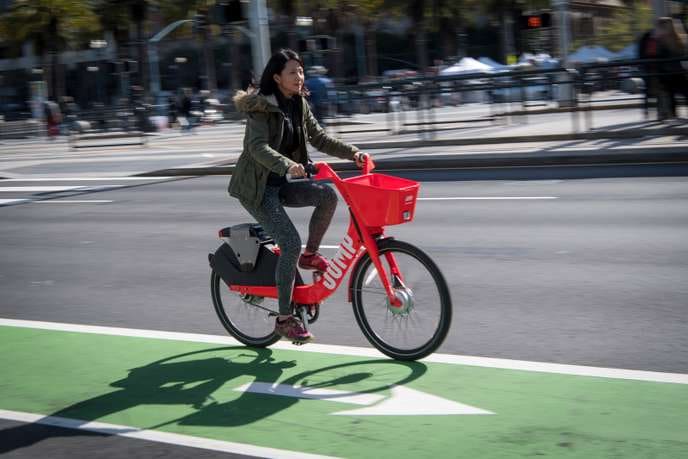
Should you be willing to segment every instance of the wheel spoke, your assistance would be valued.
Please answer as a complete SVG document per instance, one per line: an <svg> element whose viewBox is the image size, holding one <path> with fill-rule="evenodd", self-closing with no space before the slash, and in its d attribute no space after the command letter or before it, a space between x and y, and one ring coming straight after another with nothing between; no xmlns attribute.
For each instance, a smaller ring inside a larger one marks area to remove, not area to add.
<svg viewBox="0 0 688 459"><path fill-rule="evenodd" d="M261 347L274 343L279 337L274 334L274 320L269 314L276 310L276 300L265 299L259 304L253 304L244 300L258 301L258 299L243 298L237 293L226 288L220 288L220 284L225 285L214 272L211 281L211 287L215 309L222 323L230 334L243 343L248 345Z"/></svg>
<svg viewBox="0 0 688 459"><path fill-rule="evenodd" d="M357 320L367 338L385 354L406 360L420 358L434 351L441 343L448 331L451 315L451 301L446 283L438 268L421 250L400 241L386 241L381 244L380 250L381 260L394 259L404 283L394 283L397 296L401 301L401 306L391 306L374 265L368 256L354 275L353 302Z"/></svg>

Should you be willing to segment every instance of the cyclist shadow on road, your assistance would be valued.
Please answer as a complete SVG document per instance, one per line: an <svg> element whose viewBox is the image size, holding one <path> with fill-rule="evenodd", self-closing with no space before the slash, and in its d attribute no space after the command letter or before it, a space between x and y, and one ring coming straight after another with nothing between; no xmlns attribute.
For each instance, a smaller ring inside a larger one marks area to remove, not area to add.
<svg viewBox="0 0 688 459"><path fill-rule="evenodd" d="M233 390L246 381L246 375L256 382L297 386L304 390L359 383L374 376L370 371L356 371L356 365L384 365L396 371L375 372L394 376L375 387L365 389L367 393L385 390L395 385L405 384L422 376L428 370L425 365L415 362L399 362L388 360L365 360L329 366L303 372L280 381L284 371L297 365L295 361L275 360L270 349L257 349L241 347L225 347L201 350L173 356L130 370L127 377L110 383L115 390L71 405L33 423L0 430L0 454L30 446L48 438L118 434L144 429L154 430L169 425L233 427L250 424L275 414L299 402L299 398L258 394L245 391L240 393ZM155 417L160 421L152 425L138 425L134 428L100 429L83 425L92 421L109 422L108 416L134 408L146 406L155 407ZM45 424L70 428L45 428ZM224 386L237 378L236 385ZM399 370L403 370L404 376L398 377ZM375 374L376 381L380 381L380 374ZM228 392L241 395L230 397Z"/></svg>

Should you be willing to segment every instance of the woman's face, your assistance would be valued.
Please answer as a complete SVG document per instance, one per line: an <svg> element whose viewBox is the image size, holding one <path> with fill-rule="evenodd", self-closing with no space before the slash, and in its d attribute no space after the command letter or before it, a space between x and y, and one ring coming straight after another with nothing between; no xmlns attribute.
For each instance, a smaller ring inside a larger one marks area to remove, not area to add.
<svg viewBox="0 0 688 459"><path fill-rule="evenodd" d="M290 97L296 94L300 94L304 83L304 75L302 66L295 60L289 60L280 74L275 74L274 78L280 90L285 96Z"/></svg>

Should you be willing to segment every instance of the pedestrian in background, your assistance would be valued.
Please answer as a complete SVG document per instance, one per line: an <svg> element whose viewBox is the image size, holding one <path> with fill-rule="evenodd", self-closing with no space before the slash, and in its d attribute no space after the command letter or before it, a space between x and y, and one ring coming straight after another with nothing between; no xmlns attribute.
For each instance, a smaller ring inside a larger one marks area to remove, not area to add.
<svg viewBox="0 0 688 459"><path fill-rule="evenodd" d="M181 131L186 132L193 132L192 107L192 93L190 88L185 88L182 94L180 104L180 110L179 123Z"/></svg>
<svg viewBox="0 0 688 459"><path fill-rule="evenodd" d="M174 97L170 96L168 99L168 126L171 128L177 121L177 104Z"/></svg>
<svg viewBox="0 0 688 459"><path fill-rule="evenodd" d="M667 17L658 18L656 31L657 43L657 58L662 59L676 59L668 62L660 62L657 67L660 73L659 80L660 85L667 94L668 98L668 117L676 119L677 115L676 94L683 95L684 103L688 103L688 83L686 63L688 59L688 39L684 28L680 21ZM681 57L686 57L685 62L677 59Z"/></svg>
<svg viewBox="0 0 688 459"><path fill-rule="evenodd" d="M62 118L60 110L58 104L52 101L48 100L44 102L44 117L46 124L46 128L48 136L50 140L54 140L56 136L60 133L60 128L59 128Z"/></svg>
<svg viewBox="0 0 688 459"><path fill-rule="evenodd" d="M652 98L656 100L658 111L658 118L659 117L659 82L656 74L657 70L657 65L654 61L642 64L642 77L644 84L644 109L645 119L649 118L649 110ZM645 32L641 37L638 43L638 58L644 60L651 60L657 58L657 42L655 29L653 28Z"/></svg>
<svg viewBox="0 0 688 459"><path fill-rule="evenodd" d="M327 69L322 66L312 66L308 72L308 79L304 82L310 94L309 98L313 113L320 124L324 126L325 119L330 113L331 96L334 91L334 86L332 80L327 77Z"/></svg>

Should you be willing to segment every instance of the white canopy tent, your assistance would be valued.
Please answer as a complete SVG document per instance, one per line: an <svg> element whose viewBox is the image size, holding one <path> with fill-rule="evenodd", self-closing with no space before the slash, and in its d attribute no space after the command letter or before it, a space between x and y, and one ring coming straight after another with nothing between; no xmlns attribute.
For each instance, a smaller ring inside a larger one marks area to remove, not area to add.
<svg viewBox="0 0 688 459"><path fill-rule="evenodd" d="M440 71L440 75L446 76L450 75L473 74L483 73L486 74L493 73L494 69L490 66L470 57L464 57L457 63Z"/></svg>
<svg viewBox="0 0 688 459"><path fill-rule="evenodd" d="M499 63L488 57L482 57L478 58L479 62L492 68L493 70L498 71L506 71L510 70L510 66Z"/></svg>

